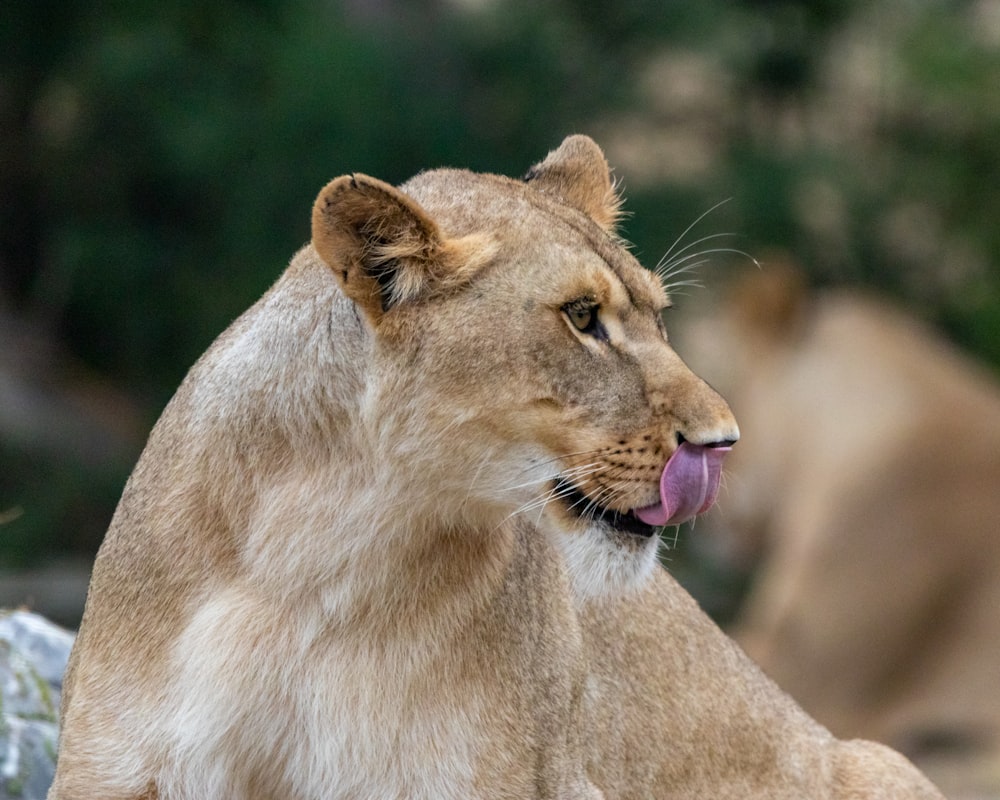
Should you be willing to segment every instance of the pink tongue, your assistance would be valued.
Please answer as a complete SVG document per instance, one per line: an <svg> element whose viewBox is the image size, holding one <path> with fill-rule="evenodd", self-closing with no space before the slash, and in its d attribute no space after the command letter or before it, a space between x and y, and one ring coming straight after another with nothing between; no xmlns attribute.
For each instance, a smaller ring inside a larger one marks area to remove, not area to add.
<svg viewBox="0 0 1000 800"><path fill-rule="evenodd" d="M715 500L718 492L723 459L732 447L706 447L683 442L668 460L661 477L660 484L661 503L636 510L634 515L647 524L657 526L681 523L707 510Z"/></svg>

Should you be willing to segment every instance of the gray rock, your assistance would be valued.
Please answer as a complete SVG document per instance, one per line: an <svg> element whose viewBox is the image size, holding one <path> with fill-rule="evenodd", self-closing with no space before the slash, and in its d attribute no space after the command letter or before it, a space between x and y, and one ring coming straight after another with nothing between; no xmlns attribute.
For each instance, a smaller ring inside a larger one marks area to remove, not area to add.
<svg viewBox="0 0 1000 800"><path fill-rule="evenodd" d="M54 775L57 747L59 702L63 674L74 638L73 634L30 612L0 610L0 800L43 800Z"/></svg>

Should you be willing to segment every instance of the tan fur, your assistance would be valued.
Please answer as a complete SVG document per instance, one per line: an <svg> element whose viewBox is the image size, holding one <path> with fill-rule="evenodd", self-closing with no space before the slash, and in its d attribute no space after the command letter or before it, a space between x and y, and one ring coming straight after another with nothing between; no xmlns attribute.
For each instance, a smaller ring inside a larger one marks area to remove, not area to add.
<svg viewBox="0 0 1000 800"><path fill-rule="evenodd" d="M129 482L96 563L84 620L66 678L60 760L51 800L400 798L936 798L938 794L906 761L873 745L836 742L763 676L656 564L656 541L578 514L552 491L561 477L594 501L623 512L655 502L659 474L681 435L697 445L737 438L727 405L677 358L662 334L663 290L611 234L618 201L601 151L586 137L572 137L521 181L451 170L422 173L398 190L362 175L339 178L324 188L314 207L313 240L266 295L222 335L192 370L159 421ZM579 331L563 309L576 301L598 310L604 338Z"/></svg>
<svg viewBox="0 0 1000 800"><path fill-rule="evenodd" d="M955 796L1000 796L1000 483L1000 386L981 370L924 327L883 300L847 290L807 293L800 273L779 260L734 282L727 304L719 303L691 327L681 349L713 384L726 392L747 433L731 458L729 478L720 505L698 528L698 535L725 538L732 558L761 561L735 630L737 638L776 681L838 735L876 738L904 751Z"/></svg>

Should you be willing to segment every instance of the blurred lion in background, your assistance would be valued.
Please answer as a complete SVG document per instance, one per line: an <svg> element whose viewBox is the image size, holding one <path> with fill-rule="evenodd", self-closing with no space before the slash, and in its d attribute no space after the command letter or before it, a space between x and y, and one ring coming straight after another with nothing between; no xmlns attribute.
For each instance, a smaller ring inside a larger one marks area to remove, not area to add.
<svg viewBox="0 0 1000 800"><path fill-rule="evenodd" d="M754 571L750 588L737 615L734 634L750 655L807 710L839 736L861 736L883 741L914 759L951 796L1000 795L1000 469L1000 390L992 377L923 326L880 299L849 291L810 292L797 269L780 263L753 270L732 284L725 310L676 324L674 340L691 365L729 399L744 432L717 509L698 526L698 540L708 538L725 561Z"/></svg>

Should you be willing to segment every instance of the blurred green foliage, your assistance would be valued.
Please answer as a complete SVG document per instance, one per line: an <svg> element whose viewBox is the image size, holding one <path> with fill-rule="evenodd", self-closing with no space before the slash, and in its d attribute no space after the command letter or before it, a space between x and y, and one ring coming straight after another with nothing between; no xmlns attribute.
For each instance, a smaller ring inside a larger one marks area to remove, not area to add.
<svg viewBox="0 0 1000 800"><path fill-rule="evenodd" d="M767 0L680 2L567 0L546 3L373 0L221 0L215 3L65 2L7 2L0 11L0 307L56 340L88 369L131 392L153 419L192 362L218 333L274 280L292 253L308 239L309 208L317 190L334 175L358 170L398 183L424 167L454 165L518 175L573 130L595 133L614 160L630 141L633 163L618 164L632 214L624 231L650 265L700 213L726 197L732 200L701 223L692 236L734 231L733 246L754 253L778 247L794 253L821 282L849 281L876 286L900 297L994 364L1000 364L1000 227L996 223L1000 186L1000 40L995 2L840 3ZM0 443L0 509L24 509L0 531L10 559L26 562L57 549L93 550L102 533L128 466L91 470ZM679 133L705 149L704 166L687 176L649 169L660 143ZM687 58L710 91L671 100L678 55Z"/></svg>

